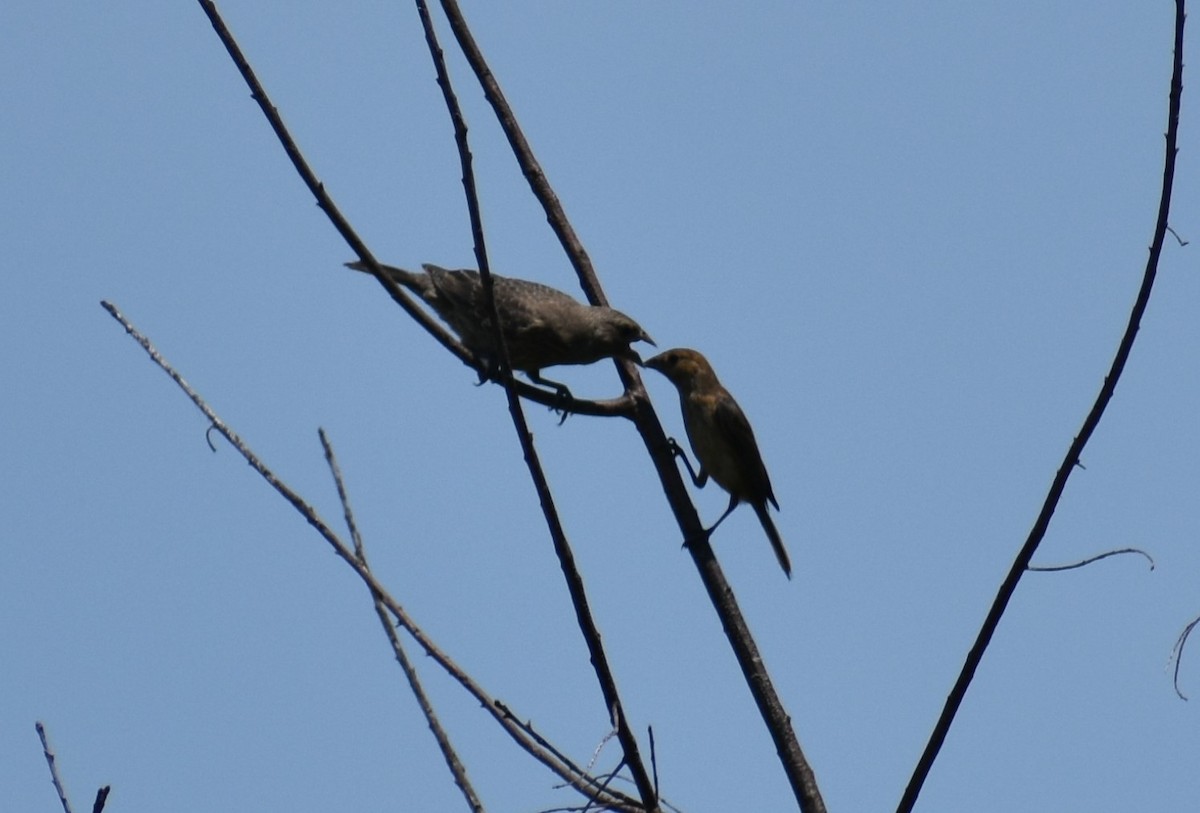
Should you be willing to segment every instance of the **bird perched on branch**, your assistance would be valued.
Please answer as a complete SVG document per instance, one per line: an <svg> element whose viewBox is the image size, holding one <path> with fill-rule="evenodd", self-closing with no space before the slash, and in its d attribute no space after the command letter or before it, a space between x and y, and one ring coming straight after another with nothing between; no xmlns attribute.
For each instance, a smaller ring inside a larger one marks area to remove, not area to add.
<svg viewBox="0 0 1200 813"><path fill-rule="evenodd" d="M526 373L532 381L555 388L561 396L570 396L566 386L540 377L540 369L557 365L585 365L608 357L623 358L642 364L639 355L629 345L640 340L655 345L652 339L633 319L610 307L585 305L563 292L543 284L492 274L493 294L512 368ZM451 270L423 263L423 274L381 264L382 268L395 283L409 289L431 307L459 337L464 345L494 369L498 360L479 272L472 270ZM361 261L345 264L356 271L371 272Z"/></svg>
<svg viewBox="0 0 1200 813"><path fill-rule="evenodd" d="M671 440L673 453L682 458L696 486L703 487L710 476L731 495L728 508L706 533L710 534L742 501L750 504L761 522L782 569L791 578L790 560L781 537L768 512L767 502L779 508L750 424L731 394L722 386L707 359L695 350L678 348L666 351L647 360L643 366L662 372L675 386L680 396L685 429L700 466L699 475L694 471L686 455L675 441Z"/></svg>

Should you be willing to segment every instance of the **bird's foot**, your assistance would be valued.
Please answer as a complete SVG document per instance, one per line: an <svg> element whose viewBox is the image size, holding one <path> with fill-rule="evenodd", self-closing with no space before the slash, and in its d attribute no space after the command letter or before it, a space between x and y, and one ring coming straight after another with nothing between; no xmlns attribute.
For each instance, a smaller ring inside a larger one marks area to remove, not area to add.
<svg viewBox="0 0 1200 813"><path fill-rule="evenodd" d="M574 401L573 395L567 387L560 384L555 384L556 396L554 402L550 407L551 410L560 414L559 426L561 426L572 413L569 409L570 404Z"/></svg>
<svg viewBox="0 0 1200 813"><path fill-rule="evenodd" d="M682 549L690 549L692 545L699 543L707 543L711 535L713 529L702 529L699 532L685 537L684 541L681 546Z"/></svg>

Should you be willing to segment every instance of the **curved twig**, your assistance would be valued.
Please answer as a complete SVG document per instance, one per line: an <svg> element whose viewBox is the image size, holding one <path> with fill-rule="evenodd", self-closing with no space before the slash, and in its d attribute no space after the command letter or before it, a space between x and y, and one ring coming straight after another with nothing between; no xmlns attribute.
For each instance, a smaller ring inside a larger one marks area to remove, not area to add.
<svg viewBox="0 0 1200 813"><path fill-rule="evenodd" d="M1171 659L1174 663L1173 685L1176 693L1182 700L1186 701L1190 699L1183 693L1179 687L1179 673L1181 665L1182 655L1186 644L1192 632L1200 623L1200 616L1189 622L1181 633L1172 649L1171 655Z"/></svg>
<svg viewBox="0 0 1200 813"><path fill-rule="evenodd" d="M995 631L1021 578L1045 535L1068 480L1090 438L1098 425L1113 394L1129 356L1150 297L1167 228L1175 168L1182 87L1185 0L1176 0L1173 67L1170 88L1162 186L1156 226L1143 278L1122 339L1096 400L1064 457L1033 526L997 594L913 773L897 809L899 813L911 811Z"/></svg>
<svg viewBox="0 0 1200 813"><path fill-rule="evenodd" d="M1130 547L1108 551L1071 564L1051 566L1039 566L1029 565L1026 570L1040 572L1058 572L1080 568L1109 557L1124 554L1137 554L1149 561L1150 570L1154 570L1156 566L1155 560L1144 550Z"/></svg>

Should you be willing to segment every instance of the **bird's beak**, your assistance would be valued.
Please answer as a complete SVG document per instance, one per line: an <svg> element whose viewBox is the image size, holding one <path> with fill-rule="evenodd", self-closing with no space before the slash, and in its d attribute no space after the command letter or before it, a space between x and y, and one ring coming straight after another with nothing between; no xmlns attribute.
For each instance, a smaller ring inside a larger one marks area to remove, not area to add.
<svg viewBox="0 0 1200 813"><path fill-rule="evenodd" d="M648 343L652 346L657 347L656 342L643 330L639 338L639 339Z"/></svg>
<svg viewBox="0 0 1200 813"><path fill-rule="evenodd" d="M660 354L646 360L642 364L643 367L653 369L662 372L663 368L663 354Z"/></svg>

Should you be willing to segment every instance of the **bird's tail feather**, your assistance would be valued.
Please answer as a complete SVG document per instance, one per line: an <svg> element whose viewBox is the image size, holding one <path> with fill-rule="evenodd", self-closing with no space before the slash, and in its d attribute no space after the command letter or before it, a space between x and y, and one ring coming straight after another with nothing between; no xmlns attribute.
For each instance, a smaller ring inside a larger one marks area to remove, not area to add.
<svg viewBox="0 0 1200 813"><path fill-rule="evenodd" d="M791 563L782 539L770 515L765 501L752 505L766 533L781 567L787 577L791 580Z"/></svg>
<svg viewBox="0 0 1200 813"><path fill-rule="evenodd" d="M424 296L430 286L427 274L420 274L396 267L380 263L380 267L392 281L411 290L419 295ZM346 262L345 266L354 270L369 274L372 272L362 261Z"/></svg>

